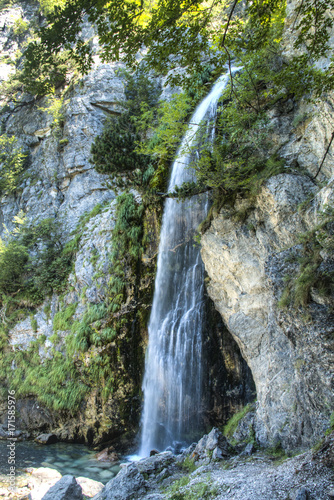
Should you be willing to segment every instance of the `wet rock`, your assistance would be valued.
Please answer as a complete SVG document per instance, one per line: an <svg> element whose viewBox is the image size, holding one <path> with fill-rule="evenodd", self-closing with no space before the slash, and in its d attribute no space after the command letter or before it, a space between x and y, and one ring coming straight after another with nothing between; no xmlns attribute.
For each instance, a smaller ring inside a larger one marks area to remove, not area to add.
<svg viewBox="0 0 334 500"><path fill-rule="evenodd" d="M158 454L159 452L158 450L154 449L150 451L150 457ZM173 451L171 450L166 450L169 451Z"/></svg>
<svg viewBox="0 0 334 500"><path fill-rule="evenodd" d="M119 460L119 458L113 447L109 447L104 449L95 455L96 459L103 462L115 462Z"/></svg>
<svg viewBox="0 0 334 500"><path fill-rule="evenodd" d="M47 493L42 497L42 500L83 500L83 496L81 487L77 482L74 476L69 475L65 475L53 486L49 489Z"/></svg>
<svg viewBox="0 0 334 500"><path fill-rule="evenodd" d="M50 433L47 434L42 434L36 437L35 440L36 443L47 445L56 443L58 440L57 435Z"/></svg>

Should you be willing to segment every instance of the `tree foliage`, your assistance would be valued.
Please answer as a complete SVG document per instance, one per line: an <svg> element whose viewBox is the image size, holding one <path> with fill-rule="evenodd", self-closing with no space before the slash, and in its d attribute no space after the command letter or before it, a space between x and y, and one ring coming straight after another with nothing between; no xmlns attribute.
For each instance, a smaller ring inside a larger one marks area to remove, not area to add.
<svg viewBox="0 0 334 500"><path fill-rule="evenodd" d="M154 161L150 156L149 151L142 151L137 147L145 136L148 126L145 116L145 110L150 109L150 119L155 115L161 90L161 86L153 74L150 79L140 67L134 74L123 72L126 79L125 93L126 99L122 104L124 111L121 115L110 117L106 122L102 134L96 137L91 149L92 156L91 160L98 172L106 174L112 174L122 185L124 174L127 178L127 183L139 187L147 184L154 171L153 165Z"/></svg>
<svg viewBox="0 0 334 500"><path fill-rule="evenodd" d="M44 64L52 64L52 58L61 56L64 48L83 73L87 72L93 62L92 49L83 36L81 30L83 20L85 16L96 28L102 50L101 55L104 61L123 60L128 65L133 67L138 64L138 52L143 55L148 68L153 68L160 74L166 75L171 69L178 69L168 76L174 82L186 81L192 74L201 72L204 61L219 72L234 55L236 47L251 50L260 44L264 46L275 19L285 9L285 2L281 0L260 0L248 1L242 5L236 0L232 3L221 0L202 1L198 0L159 0L155 2L149 1L125 0L68 0L64 5L61 1L47 16L47 22L38 32L39 38L31 43L26 52L26 79L31 69L33 79ZM297 56L294 62L295 68L301 69L300 61L312 67L315 60L327 54L330 30L333 26L333 18L328 14L334 7L334 0L305 0L300 3L293 25L296 36L294 44L296 49L302 49L302 60ZM180 71L179 68L186 68L188 72ZM331 78L331 68L326 74Z"/></svg>
<svg viewBox="0 0 334 500"><path fill-rule="evenodd" d="M129 114L127 113L117 117L110 118L106 124L104 130L101 135L96 138L91 149L92 157L92 161L95 165L96 170L101 173L116 173L123 174L127 172L129 173L137 169L142 170L147 163L146 157L136 152L136 143L140 140L140 136Z"/></svg>

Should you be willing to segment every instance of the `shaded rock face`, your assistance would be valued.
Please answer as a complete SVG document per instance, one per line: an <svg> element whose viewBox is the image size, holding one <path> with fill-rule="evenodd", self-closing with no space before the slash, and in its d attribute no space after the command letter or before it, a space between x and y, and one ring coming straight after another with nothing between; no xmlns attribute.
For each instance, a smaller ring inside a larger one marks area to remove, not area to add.
<svg viewBox="0 0 334 500"><path fill-rule="evenodd" d="M203 390L204 398L203 405L206 410L204 416L204 428L210 428L214 425L224 425L231 416L242 408L247 403L253 401L256 397L256 391L251 372L241 353L237 343L223 322L221 316L215 308L213 303L209 296L206 297L206 314L207 322L205 330L206 335L204 341L204 362L203 371L204 375L203 386Z"/></svg>
<svg viewBox="0 0 334 500"><path fill-rule="evenodd" d="M281 174L270 179L262 189L250 214L243 223L234 221L232 211L222 210L202 239L202 255L210 280L208 291L229 330L237 342L252 372L257 392L257 421L256 436L260 443L281 442L284 448L306 446L314 442L325 430L333 403L333 318L328 307L312 302L310 307L312 321L305 320L300 312L285 312L278 308L278 301L284 288L284 276L289 273L289 265L286 261L288 247L298 253L298 235L313 226L324 192L317 195L312 206L304 216L297 211L298 204L314 193L314 185L309 178L298 175ZM239 211L244 202L240 202Z"/></svg>

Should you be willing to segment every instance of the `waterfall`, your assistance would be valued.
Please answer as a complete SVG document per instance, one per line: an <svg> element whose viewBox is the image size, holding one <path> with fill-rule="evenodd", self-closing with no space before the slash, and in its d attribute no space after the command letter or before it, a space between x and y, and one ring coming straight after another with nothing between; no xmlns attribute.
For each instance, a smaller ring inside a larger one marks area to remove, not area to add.
<svg viewBox="0 0 334 500"><path fill-rule="evenodd" d="M206 216L208 202L206 196L200 195L183 202L168 198L165 203L160 240L155 289L149 325L149 341L146 356L145 373L143 382L144 402L140 456L148 456L150 451L154 448L161 450L179 443L191 442L199 429L202 410L202 344L204 313L204 268L200 255L200 251L193 238L198 226ZM228 80L228 74L217 81L208 95L196 108L173 165L168 191L172 192L174 188L186 182L195 180L194 170L190 166L193 154L189 151L196 146L199 127L203 122L207 124L207 134L213 136L214 128L210 124L215 117L219 97Z"/></svg>

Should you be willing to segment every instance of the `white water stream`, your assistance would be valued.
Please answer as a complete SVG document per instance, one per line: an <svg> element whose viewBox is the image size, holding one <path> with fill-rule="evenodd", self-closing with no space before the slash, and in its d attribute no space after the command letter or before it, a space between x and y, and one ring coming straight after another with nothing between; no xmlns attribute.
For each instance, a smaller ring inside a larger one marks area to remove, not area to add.
<svg viewBox="0 0 334 500"><path fill-rule="evenodd" d="M175 447L179 443L191 442L199 430L202 411L202 347L204 307L204 268L200 255L200 249L194 242L193 237L199 224L204 220L207 212L207 196L200 195L183 202L170 198L166 200L162 224L155 289L149 325L149 341L146 357L145 374L143 384L144 402L140 456L148 456L151 449L162 450L169 446ZM176 186L195 179L194 171L189 166L193 157L187 150L193 149L198 139L199 126L206 122L208 137L213 136L214 130L212 122L216 114L218 100L229 79L227 74L218 80L206 98L199 104L190 120L190 124L181 144L177 157L173 165L168 191L172 192Z"/></svg>

